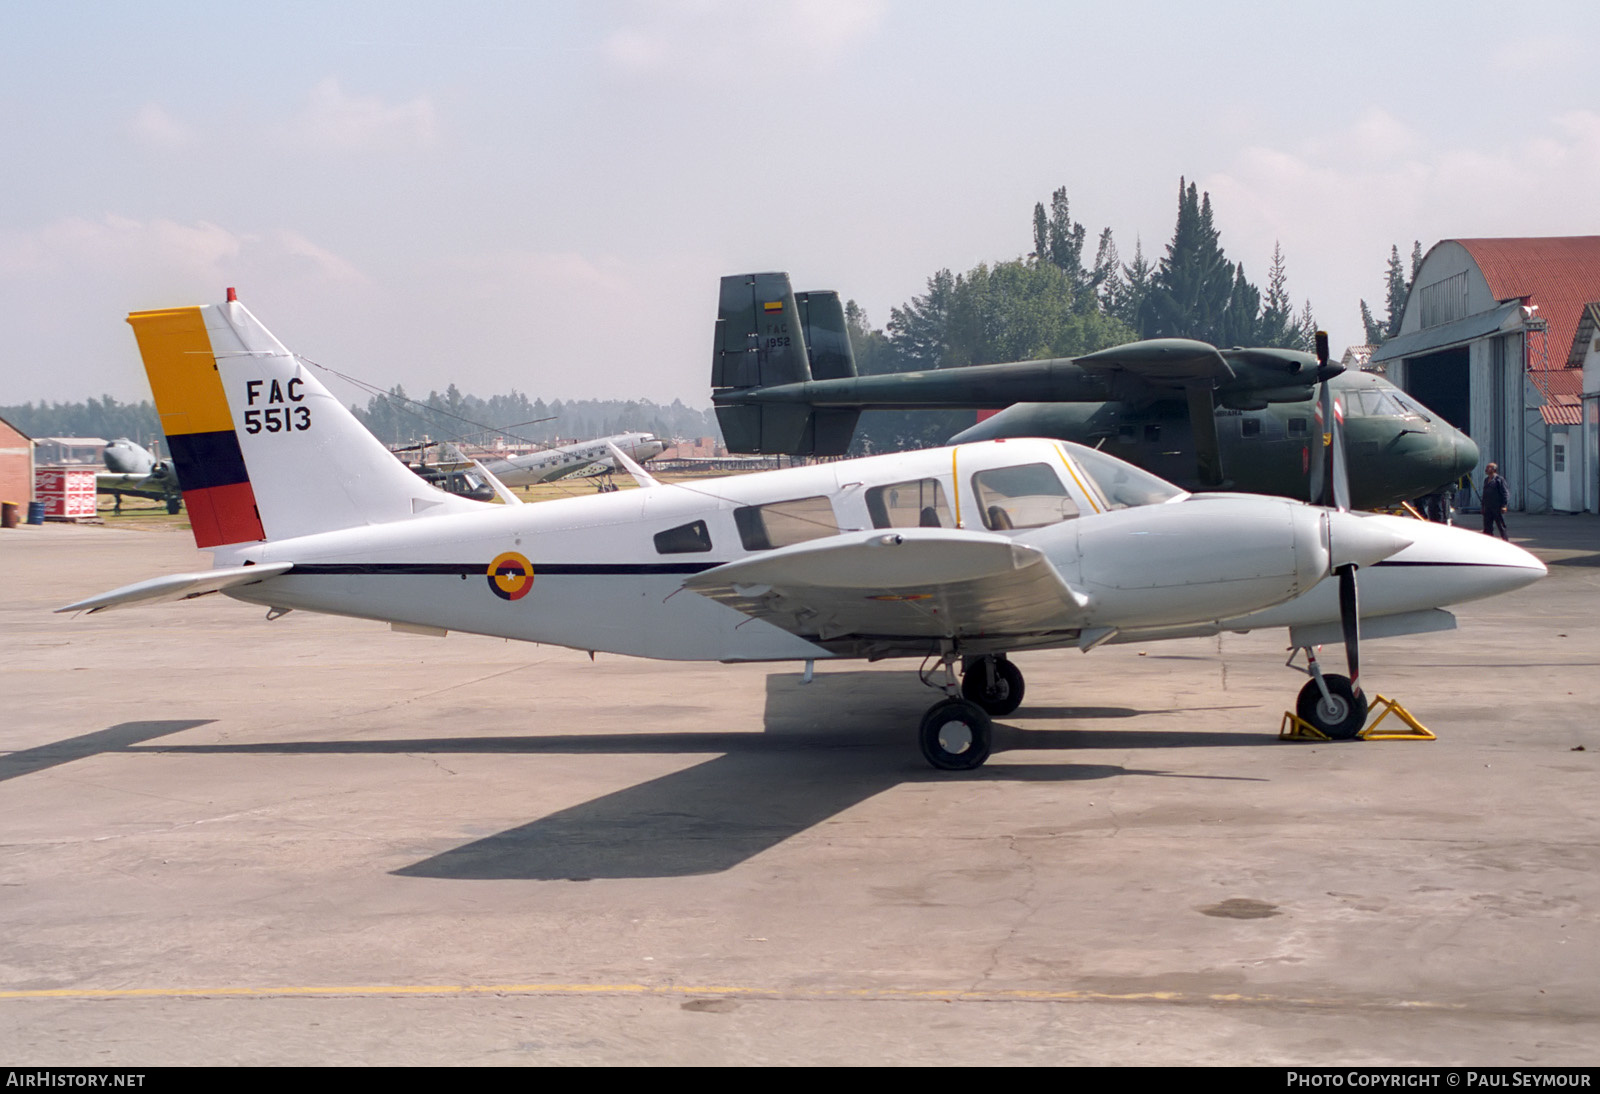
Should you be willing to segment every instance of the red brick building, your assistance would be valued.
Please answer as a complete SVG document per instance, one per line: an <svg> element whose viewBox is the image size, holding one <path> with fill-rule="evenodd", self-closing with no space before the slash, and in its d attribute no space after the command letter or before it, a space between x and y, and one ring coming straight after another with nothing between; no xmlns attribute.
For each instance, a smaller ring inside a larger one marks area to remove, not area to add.
<svg viewBox="0 0 1600 1094"><path fill-rule="evenodd" d="M23 505L33 500L34 466L32 439L4 420L0 418L0 501L14 502Z"/></svg>

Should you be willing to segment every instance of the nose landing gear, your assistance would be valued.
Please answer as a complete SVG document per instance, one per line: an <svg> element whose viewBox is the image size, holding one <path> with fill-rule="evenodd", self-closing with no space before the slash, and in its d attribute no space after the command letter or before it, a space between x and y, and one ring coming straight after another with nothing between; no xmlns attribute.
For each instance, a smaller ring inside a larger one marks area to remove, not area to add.
<svg viewBox="0 0 1600 1094"><path fill-rule="evenodd" d="M1324 674L1312 648L1304 647L1308 664L1304 670L1311 678L1298 694L1296 705L1296 716L1332 740L1354 740L1364 727L1369 711L1368 703L1361 689L1346 676L1335 674ZM1293 662L1297 650L1291 652L1288 666L1299 669Z"/></svg>

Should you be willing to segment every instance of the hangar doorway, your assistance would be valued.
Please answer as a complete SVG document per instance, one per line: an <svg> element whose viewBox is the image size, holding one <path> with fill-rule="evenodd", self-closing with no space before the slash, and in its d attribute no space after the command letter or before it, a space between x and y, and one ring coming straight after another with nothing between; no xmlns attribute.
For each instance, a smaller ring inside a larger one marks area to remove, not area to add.
<svg viewBox="0 0 1600 1094"><path fill-rule="evenodd" d="M1405 372L1407 391L1455 427L1470 434L1471 414L1469 351L1465 345L1421 356L1407 359Z"/></svg>

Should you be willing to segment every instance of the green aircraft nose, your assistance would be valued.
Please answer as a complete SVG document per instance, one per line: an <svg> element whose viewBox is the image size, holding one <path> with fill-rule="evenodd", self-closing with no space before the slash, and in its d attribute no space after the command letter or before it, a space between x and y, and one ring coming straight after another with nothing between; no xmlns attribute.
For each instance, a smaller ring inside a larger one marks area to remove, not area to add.
<svg viewBox="0 0 1600 1094"><path fill-rule="evenodd" d="M1453 437L1451 464L1451 477L1457 480L1476 469L1480 459L1480 451L1474 440L1457 430Z"/></svg>

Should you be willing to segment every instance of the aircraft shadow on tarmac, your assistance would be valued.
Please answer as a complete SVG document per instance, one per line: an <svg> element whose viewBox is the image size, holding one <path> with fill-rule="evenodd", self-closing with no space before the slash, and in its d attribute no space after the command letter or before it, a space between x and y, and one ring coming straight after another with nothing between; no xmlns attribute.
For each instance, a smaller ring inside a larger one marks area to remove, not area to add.
<svg viewBox="0 0 1600 1094"><path fill-rule="evenodd" d="M145 721L121 723L106 729L32 748L0 755L0 782L103 753L122 751L160 737L209 724L213 719L195 720Z"/></svg>
<svg viewBox="0 0 1600 1094"><path fill-rule="evenodd" d="M1231 778L1235 776L1174 776L1161 771L1088 764L997 764L958 775L927 770L908 739L914 720L930 694L900 673L844 672L821 675L813 685L801 686L797 673L768 676L763 734L669 734L581 738L585 746L625 752L646 741L656 749L689 751L714 742L726 752L701 764L618 791L443 853L397 871L400 876L459 879L574 880L684 876L722 872L898 784L956 778L995 781L1081 781L1125 776ZM1097 745L1095 732L1025 730L1001 723L995 726L995 750L1261 744L1261 739L1213 732L1112 733L1118 744ZM1020 714L1072 718L1132 717L1160 712L1113 708L1054 708L1047 714L1024 705ZM572 749L573 739L550 742L552 752Z"/></svg>
<svg viewBox="0 0 1600 1094"><path fill-rule="evenodd" d="M764 732L655 732L190 745L145 743L166 734L206 724L202 721L130 723L10 757L6 776L19 761L31 771L101 751L238 754L529 754L720 753L703 763L620 790L395 870L399 876L467 880L576 880L686 876L722 872L888 789L904 783L962 780L1065 783L1129 776L1255 781L1245 775L1187 775L1108 764L995 763L968 773L935 772L924 765L911 737L916 720L933 695L908 673L830 672L803 686L797 673L775 673L767 678ZM994 732L994 753L1013 751L1260 747L1276 741L1263 734L1198 730L1027 729L997 721ZM1180 711L1115 707L1024 706L1015 717L1069 721L1137 718Z"/></svg>

